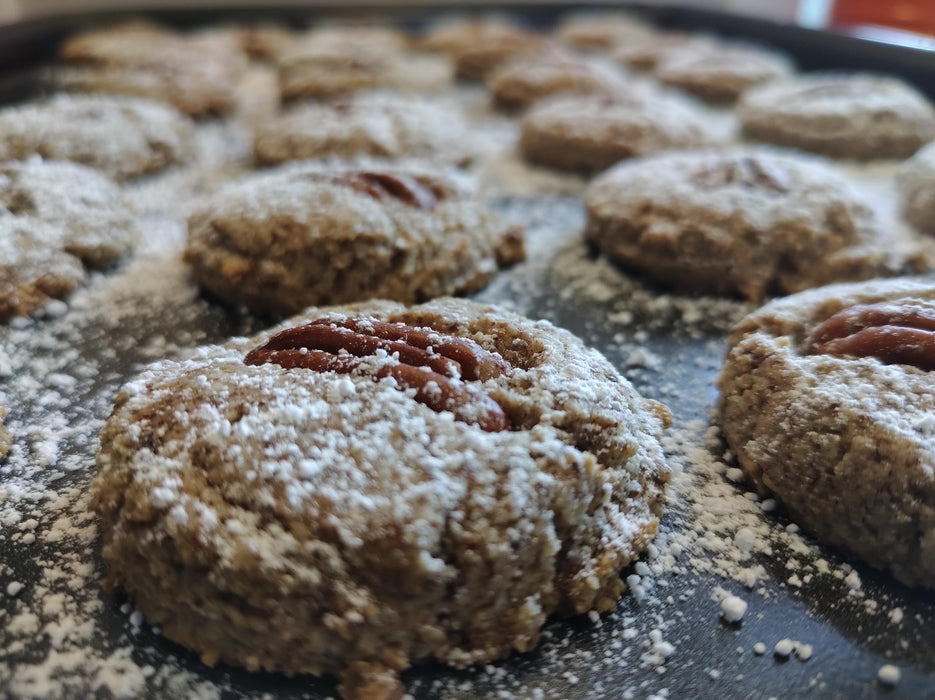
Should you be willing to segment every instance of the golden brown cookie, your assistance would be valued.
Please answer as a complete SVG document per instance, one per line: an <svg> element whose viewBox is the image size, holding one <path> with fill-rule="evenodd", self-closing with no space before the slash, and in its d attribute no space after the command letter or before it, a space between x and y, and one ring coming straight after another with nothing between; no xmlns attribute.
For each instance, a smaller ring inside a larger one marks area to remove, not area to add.
<svg viewBox="0 0 935 700"><path fill-rule="evenodd" d="M483 80L493 69L511 59L541 51L546 45L543 37L507 21L495 19L457 21L434 28L420 39L420 47L426 50L438 51L450 56L454 63L457 76L467 80Z"/></svg>
<svg viewBox="0 0 935 700"><path fill-rule="evenodd" d="M656 32L634 36L614 45L610 53L611 57L626 66L642 70L650 70L674 52L679 51L696 44L711 44L711 40L699 35L680 32Z"/></svg>
<svg viewBox="0 0 935 700"><path fill-rule="evenodd" d="M637 17L620 12L592 12L573 14L562 19L555 31L555 37L562 42L583 50L607 50L619 45L652 37L655 33L653 29Z"/></svg>
<svg viewBox="0 0 935 700"><path fill-rule="evenodd" d="M931 390L935 358L935 285L930 281L876 280L868 282L819 288L770 303L743 320L731 333L725 366L720 377L720 421L725 436L742 469L760 491L777 494L795 520L825 542L846 549L873 566L888 571L909 586L935 587L935 454L932 447L935 436L935 397Z"/></svg>
<svg viewBox="0 0 935 700"><path fill-rule="evenodd" d="M411 164L396 165L378 164L349 165L302 162L248 177L221 190L190 217L186 257L201 288L228 303L243 305L256 312L291 313L313 304L344 303L382 297L409 302L450 294L466 294L483 288L500 267L524 259L522 228L505 224L481 203L465 176L430 166Z"/></svg>
<svg viewBox="0 0 935 700"><path fill-rule="evenodd" d="M91 501L100 518L108 587L121 589L167 638L195 649L206 663L222 662L289 673L337 674L345 697L399 697L404 690L397 674L414 663L431 658L461 668L534 648L548 615L611 610L624 589L619 572L645 549L656 530L669 473L659 441L670 413L659 403L643 399L609 362L566 331L475 302L444 299L410 309L388 301L309 311L269 333L199 350L191 360L155 364L121 390L102 435Z"/></svg>
<svg viewBox="0 0 935 700"><path fill-rule="evenodd" d="M905 240L885 226L844 176L819 159L775 150L746 148L727 152L707 151L663 154L618 165L592 182L586 196L588 215L586 237L612 259L662 285L683 291L735 295L758 301L769 295L790 293L832 282L913 273L933 267L932 248L914 239Z"/></svg>

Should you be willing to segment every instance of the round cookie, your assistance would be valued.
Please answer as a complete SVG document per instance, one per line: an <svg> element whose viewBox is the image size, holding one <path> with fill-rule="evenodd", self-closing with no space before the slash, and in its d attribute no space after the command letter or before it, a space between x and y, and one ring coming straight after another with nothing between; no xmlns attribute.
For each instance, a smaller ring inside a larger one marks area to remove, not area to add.
<svg viewBox="0 0 935 700"><path fill-rule="evenodd" d="M613 96L559 97L536 105L522 118L519 148L524 159L532 163L558 169L591 172L600 171L624 159L646 155L661 150L704 146L712 142L702 115L680 100L662 94L630 92Z"/></svg>
<svg viewBox="0 0 935 700"><path fill-rule="evenodd" d="M192 145L194 129L191 121L168 105L139 98L87 95L59 95L43 102L25 104L0 110L0 160L20 160L36 155L55 160L68 160L91 166L115 178L122 179L160 170L172 164L187 161Z"/></svg>
<svg viewBox="0 0 935 700"><path fill-rule="evenodd" d="M901 199L903 214L915 227L926 233L935 234L935 142L924 147L901 167L897 180Z"/></svg>
<svg viewBox="0 0 935 700"><path fill-rule="evenodd" d="M170 639L195 649L207 663L223 662L290 673L337 674L344 697L401 697L398 673L419 660L433 659L461 668L534 648L548 614L611 610L624 588L618 573L646 548L656 529L669 473L658 439L670 416L661 404L643 399L609 363L566 331L470 301L447 299L412 308L384 302L314 311L285 325L289 329L316 319L310 326L204 348L188 361L155 364L122 389L102 433L91 503L100 516L107 586L128 592L138 609ZM484 407L458 415L437 403L437 393L394 380L411 374ZM364 349L404 336L407 356L423 354L453 367L449 379L398 355ZM335 335L362 357L320 350ZM318 353L343 368L343 374L302 359ZM498 412L505 422L485 429L474 418ZM348 336L363 333L363 346Z"/></svg>
<svg viewBox="0 0 935 700"><path fill-rule="evenodd" d="M935 587L935 450L935 395L931 392L935 325L935 284L902 279L833 286L812 290L773 302L744 319L732 332L724 368L718 382L720 393L720 421L725 436L742 469L760 491L777 494L796 521L824 541L848 550L874 567L888 570L899 580L910 586Z"/></svg>
<svg viewBox="0 0 935 700"><path fill-rule="evenodd" d="M674 52L682 50L695 45L709 45L713 42L706 37L680 32L656 32L629 38L625 41L614 46L610 54L613 59L629 67L642 70L650 70Z"/></svg>
<svg viewBox="0 0 935 700"><path fill-rule="evenodd" d="M484 19L469 21L457 21L437 27L421 38L420 47L426 50L437 51L447 54L454 62L456 76L468 80L483 80L493 69L511 59L540 52L547 46L543 37L503 20Z"/></svg>
<svg viewBox="0 0 935 700"><path fill-rule="evenodd" d="M638 18L622 13L616 12L608 13L592 12L574 14L562 19L555 31L555 38L562 42L583 50L606 50L630 41L643 40L655 35L655 31Z"/></svg>
<svg viewBox="0 0 935 700"><path fill-rule="evenodd" d="M488 76L487 85L497 104L508 109L524 108L543 98L565 93L584 94L611 94L623 92L627 86L627 80L622 73L583 57L556 51L547 51L509 61L496 69Z"/></svg>
<svg viewBox="0 0 935 700"><path fill-rule="evenodd" d="M750 87L788 76L792 71L792 65L786 57L759 47L737 44L721 44L697 42L669 52L655 67L654 76L663 83L689 91L705 99L717 101L733 101Z"/></svg>
<svg viewBox="0 0 935 700"><path fill-rule="evenodd" d="M86 279L85 267L102 270L128 252L136 240L137 232L131 211L119 188L100 174L86 167L70 163L47 163L36 160L24 163L12 162L0 163L0 320L30 313L52 298L64 298Z"/></svg>
<svg viewBox="0 0 935 700"><path fill-rule="evenodd" d="M510 264L524 258L522 228L506 224L486 209L462 175L428 166L372 164L352 165L311 163L295 164L237 181L219 192L190 217L186 257L200 286L221 299L259 312L292 313L314 304L345 303L380 297L409 302L450 294L466 294L483 288L501 265Z"/></svg>
<svg viewBox="0 0 935 700"><path fill-rule="evenodd" d="M236 37L218 32L186 35L158 26L141 23L127 23L74 36L62 45L59 56L72 67L59 73L60 82L67 88L86 91L138 96L167 102L189 116L223 115L231 112L236 103L236 89L246 70L246 58Z"/></svg>
<svg viewBox="0 0 935 700"><path fill-rule="evenodd" d="M356 94L332 103L308 103L297 106L270 120L258 129L254 143L254 152L258 161L265 164L275 164L291 160L336 157L372 156L389 158L423 157L442 162L463 165L474 159L473 137L460 112L449 107L420 98L390 93L374 92Z"/></svg>
<svg viewBox="0 0 935 700"><path fill-rule="evenodd" d="M406 52L402 35L387 29L364 27L337 27L312 31L283 49L276 57L282 100L302 98L325 98L366 89L385 88L411 92L437 91L450 85L453 78L452 67L446 59L429 55L413 55Z"/></svg>
<svg viewBox="0 0 935 700"><path fill-rule="evenodd" d="M832 282L902 274L928 269L933 265L932 251L916 240L902 240L882 224L845 177L817 158L751 148L725 152L669 153L621 164L596 179L587 190L587 239L612 259L662 285L682 291L737 295L757 302L768 295L790 293Z"/></svg>
<svg viewBox="0 0 935 700"><path fill-rule="evenodd" d="M744 133L751 138L832 156L864 159L879 158L902 158L910 156L926 143L935 138L935 110L924 97L906 84L894 78L859 74L811 74L779 81L750 90L739 103L738 110Z"/></svg>

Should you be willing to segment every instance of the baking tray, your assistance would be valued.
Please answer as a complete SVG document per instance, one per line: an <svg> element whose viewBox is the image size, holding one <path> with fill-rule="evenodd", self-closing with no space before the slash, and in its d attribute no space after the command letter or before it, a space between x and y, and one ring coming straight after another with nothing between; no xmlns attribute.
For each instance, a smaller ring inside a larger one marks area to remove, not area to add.
<svg viewBox="0 0 935 700"><path fill-rule="evenodd" d="M592 253L579 237L585 216L578 195L583 181L547 178L528 187L492 186L490 203L507 217L527 224L530 260L499 275L477 299L499 303L568 328L602 351L645 394L671 406L676 424L665 445L678 470L654 558L625 572L632 590L609 616L552 620L535 651L464 672L424 663L403 675L410 693L417 698L530 697L658 698L935 697L935 603L930 593L911 590L799 533L779 507L770 511L731 478L729 457L709 421L726 330L751 307L735 301L674 296L640 284ZM247 672L225 666L206 668L193 654L161 637L123 600L99 591L101 564L81 496L93 470L97 432L121 383L149 362L264 327L263 320L230 311L199 298L172 249L183 241L183 205L174 221L163 212L144 211L140 224L161 242L145 248L111 276L97 276L65 306L51 305L47 318L13 324L0 334L0 390L12 408L8 422L18 439L0 473L0 693L7 696L112 697L324 698L336 695L334 679ZM935 60L930 52L882 45L837 35L692 9L636 7L660 25L706 30L765 42L791 53L803 68L859 67L900 74L933 95ZM118 17L111 13L50 17L0 28L0 101L11 102L48 90L42 69L65 34ZM334 6L154 11L144 15L181 27L275 18L299 26L318 18L380 16L412 27L434 18L439 11L422 6ZM207 191L233 172L220 162L207 162L194 181L170 174L131 185L145 201L159 200L166 187ZM575 4L497 6L531 25L546 27ZM739 625L722 622L715 598L727 592L741 596L750 606ZM209 122L201 125L202 138L236 151L243 135ZM785 637L812 646L809 660L774 658L773 646ZM899 684L888 690L876 681L877 669L889 662L903 669ZM746 530L770 550L735 561ZM474 106L483 100L482 91L467 88L462 98ZM890 170L870 174L867 182L883 188ZM66 612L43 616L43 606L59 606ZM752 588L743 583L752 571L758 575Z"/></svg>

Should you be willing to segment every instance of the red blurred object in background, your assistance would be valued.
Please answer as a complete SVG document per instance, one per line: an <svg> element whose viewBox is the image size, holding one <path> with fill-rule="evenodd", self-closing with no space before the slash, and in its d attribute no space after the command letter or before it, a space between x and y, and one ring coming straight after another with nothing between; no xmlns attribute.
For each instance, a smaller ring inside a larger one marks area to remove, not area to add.
<svg viewBox="0 0 935 700"><path fill-rule="evenodd" d="M935 0L835 0L831 15L831 25L851 25L860 24L881 25L924 34L935 35Z"/></svg>

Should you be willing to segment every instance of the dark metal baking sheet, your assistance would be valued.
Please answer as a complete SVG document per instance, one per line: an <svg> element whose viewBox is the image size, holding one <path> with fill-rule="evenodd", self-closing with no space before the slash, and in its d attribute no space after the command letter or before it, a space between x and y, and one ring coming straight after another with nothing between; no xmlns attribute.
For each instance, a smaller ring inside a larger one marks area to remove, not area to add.
<svg viewBox="0 0 935 700"><path fill-rule="evenodd" d="M930 593L910 590L857 562L852 562L862 582L861 596L855 598L845 583L826 576L799 588L787 585L789 552L779 543L773 555L755 557L767 572L761 591L746 591L734 582L690 567L659 577L669 585L641 603L626 595L613 613L596 623L588 617L552 620L538 649L486 667L457 671L434 664L420 665L403 676L415 697L592 697L747 698L842 697L935 697L935 604ZM530 241L550 241L531 262L501 274L478 299L503 302L572 330L605 353L647 395L669 404L684 435L692 421L705 423L716 396L713 386L729 319L744 311L740 305L705 303L659 294L615 271L588 251L577 235L583 222L582 204L573 196L497 196L492 203L506 215L528 223ZM77 351L102 372L71 399L64 413L70 420L82 420L82 406L111 395L142 364L153 359L153 342L183 347L221 340L262 327L262 320L237 315L203 300L167 308L138 308L117 322L84 328ZM769 42L790 52L805 67L867 67L901 74L932 93L935 61L925 52L878 46L850 38L707 12L666 8L647 11L660 24L712 30ZM132 642L135 664L179 668L217 687L223 697L326 697L336 695L334 680L204 667L193 654L165 640L145 624L137 628L121 608L122 600L100 593L101 609L95 613L96 645ZM65 31L77 27L77 17L46 19L0 28L0 82L3 102L14 101L43 88L33 69L46 60ZM188 26L234 20L281 17L297 25L315 17L378 12L407 23L421 22L435 11L422 7L369 8L324 7L160 12L148 16ZM10 567L5 575L29 585L55 551L36 551L4 536L0 541L0 560ZM740 625L723 624L709 595L717 585L739 593L750 606ZM85 485L93 468L95 441L91 436L66 448L84 466L56 481L55 488ZM811 660L779 662L772 657L772 644L786 637L810 643L815 650ZM520 6L505 8L536 26L546 26L572 5ZM664 668L640 661L654 628L676 647ZM38 635L34 644L6 655L4 663L35 663L49 649L50 639ZM32 396L19 396L11 423L26 423L47 410ZM0 333L0 348L48 355L50 366L60 362L61 345L10 347L8 335ZM904 675L895 689L886 690L875 681L877 669L886 662L901 666ZM864 604L868 599L903 612L903 623L891 624ZM154 674L143 686L144 697L167 697L176 694ZM687 518L677 507L665 519L666 530L678 531ZM836 569L847 558L808 539ZM780 531L787 522L781 511L762 516ZM634 363L633 352L642 345L656 361ZM766 642L768 652L760 658L751 653L754 642ZM10 614L19 602L8 596L0 604ZM82 25L112 17L81 15ZM567 232L567 240L555 244L556 226ZM56 320L37 321L48 335Z"/></svg>

